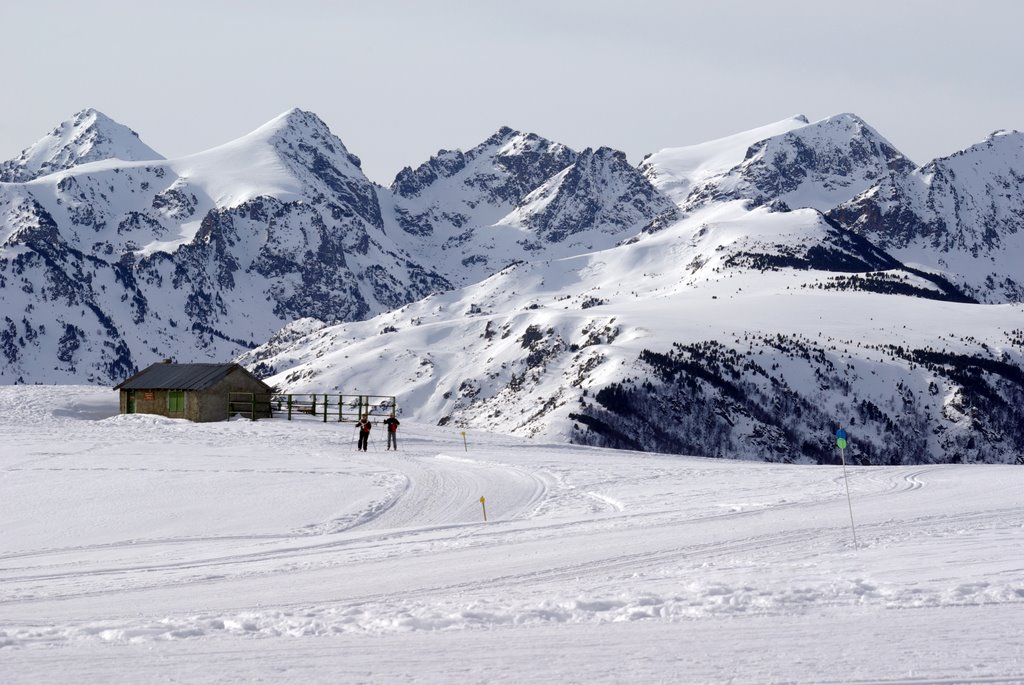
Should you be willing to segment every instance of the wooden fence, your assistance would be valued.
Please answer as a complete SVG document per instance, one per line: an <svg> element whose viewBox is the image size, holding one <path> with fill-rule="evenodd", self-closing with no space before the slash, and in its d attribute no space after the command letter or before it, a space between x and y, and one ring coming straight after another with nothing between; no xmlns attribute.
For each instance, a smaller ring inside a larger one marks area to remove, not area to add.
<svg viewBox="0 0 1024 685"><path fill-rule="evenodd" d="M228 399L228 416L239 415L250 419L284 417L290 420L294 418L309 417L328 422L355 422L364 414L373 417L394 416L397 408L395 396L350 395L340 394L269 394L238 392L231 392Z"/></svg>

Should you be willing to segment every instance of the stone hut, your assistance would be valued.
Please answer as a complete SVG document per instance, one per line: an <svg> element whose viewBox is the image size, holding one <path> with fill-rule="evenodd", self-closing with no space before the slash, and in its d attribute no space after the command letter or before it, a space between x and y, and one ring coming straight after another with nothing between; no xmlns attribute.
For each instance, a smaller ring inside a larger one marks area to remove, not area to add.
<svg viewBox="0 0 1024 685"><path fill-rule="evenodd" d="M172 418L182 418L197 422L221 421L229 418L229 400L237 400L242 393L255 393L258 402L269 411L269 395L274 390L238 364L221 364L203 363L181 364L164 361L150 366L114 387L120 394L120 414L140 413L154 414Z"/></svg>

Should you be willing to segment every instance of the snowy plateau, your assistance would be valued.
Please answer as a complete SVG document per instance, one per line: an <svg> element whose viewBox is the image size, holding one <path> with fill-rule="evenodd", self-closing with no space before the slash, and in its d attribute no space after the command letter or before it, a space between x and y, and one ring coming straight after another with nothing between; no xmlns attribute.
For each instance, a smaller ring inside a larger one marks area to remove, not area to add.
<svg viewBox="0 0 1024 685"><path fill-rule="evenodd" d="M143 143L135 132L94 110L83 110L0 169L0 384L112 384L164 357L186 362L238 360L284 392L396 395L403 419L566 444L789 463L838 463L833 432L842 425L851 437L845 456L855 464L1021 463L1018 430L1024 415L1024 288L1024 133L1001 130L975 146L918 167L857 115L841 114L813 122L798 116L700 145L660 150L635 165L606 146L582 151L504 126L470 151L444 150L382 188L363 175L359 159L312 113L294 108L237 140L187 157L166 159Z"/></svg>
<svg viewBox="0 0 1024 685"><path fill-rule="evenodd" d="M0 386L0 672L3 683L834 683L924 685L1024 683L1023 473L1018 465L935 464L883 466L781 464L611 450L403 420L396 453L384 451L379 428L372 430L369 452L355 452L351 427L312 419L192 423L148 415L118 415L117 394L98 386Z"/></svg>

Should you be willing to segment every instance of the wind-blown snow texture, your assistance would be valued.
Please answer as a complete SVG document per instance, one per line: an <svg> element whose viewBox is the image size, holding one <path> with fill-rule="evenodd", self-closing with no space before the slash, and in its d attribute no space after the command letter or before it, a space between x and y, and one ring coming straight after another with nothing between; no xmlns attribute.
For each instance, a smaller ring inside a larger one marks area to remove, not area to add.
<svg viewBox="0 0 1024 685"><path fill-rule="evenodd" d="M612 451L532 441L478 431L425 425L403 418L397 452L384 452L378 424L368 453L354 451L350 425L312 419L196 424L143 415L117 416L117 394L104 387L0 387L0 518L5 524L0 560L0 650L4 683L215 682L389 683L602 682L769 683L1018 683L1024 680L1024 645L1019 638L1024 586L1020 560L1022 470L1014 466L939 465L847 468L854 534L843 468L753 463Z"/></svg>
<svg viewBox="0 0 1024 685"><path fill-rule="evenodd" d="M849 113L812 123L799 116L716 141L657 152L633 168L621 153L607 148L577 150L506 126L469 152L443 150L384 189L365 178L355 156L311 113L293 109L242 139L178 160L118 161L136 154L107 149L107 160L75 165L76 154L49 154L58 170L30 181L0 185L0 381L113 383L156 358L221 361L234 355L285 390L394 393L417 421L471 426L585 444L782 461L835 461L832 432L842 424L853 435L847 456L864 463L1020 460L1014 436L1024 414L1024 311L1021 304L1024 147L1020 133L999 132L984 143L918 168L864 121ZM119 127L100 115L96 126Z"/></svg>

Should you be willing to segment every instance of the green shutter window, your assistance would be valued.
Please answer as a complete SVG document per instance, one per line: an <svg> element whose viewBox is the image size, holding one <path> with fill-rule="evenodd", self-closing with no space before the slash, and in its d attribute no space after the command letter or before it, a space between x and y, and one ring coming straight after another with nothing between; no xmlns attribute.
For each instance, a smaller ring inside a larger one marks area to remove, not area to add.
<svg viewBox="0 0 1024 685"><path fill-rule="evenodd" d="M178 391L172 390L168 392L168 414L184 414L184 391L176 390Z"/></svg>

